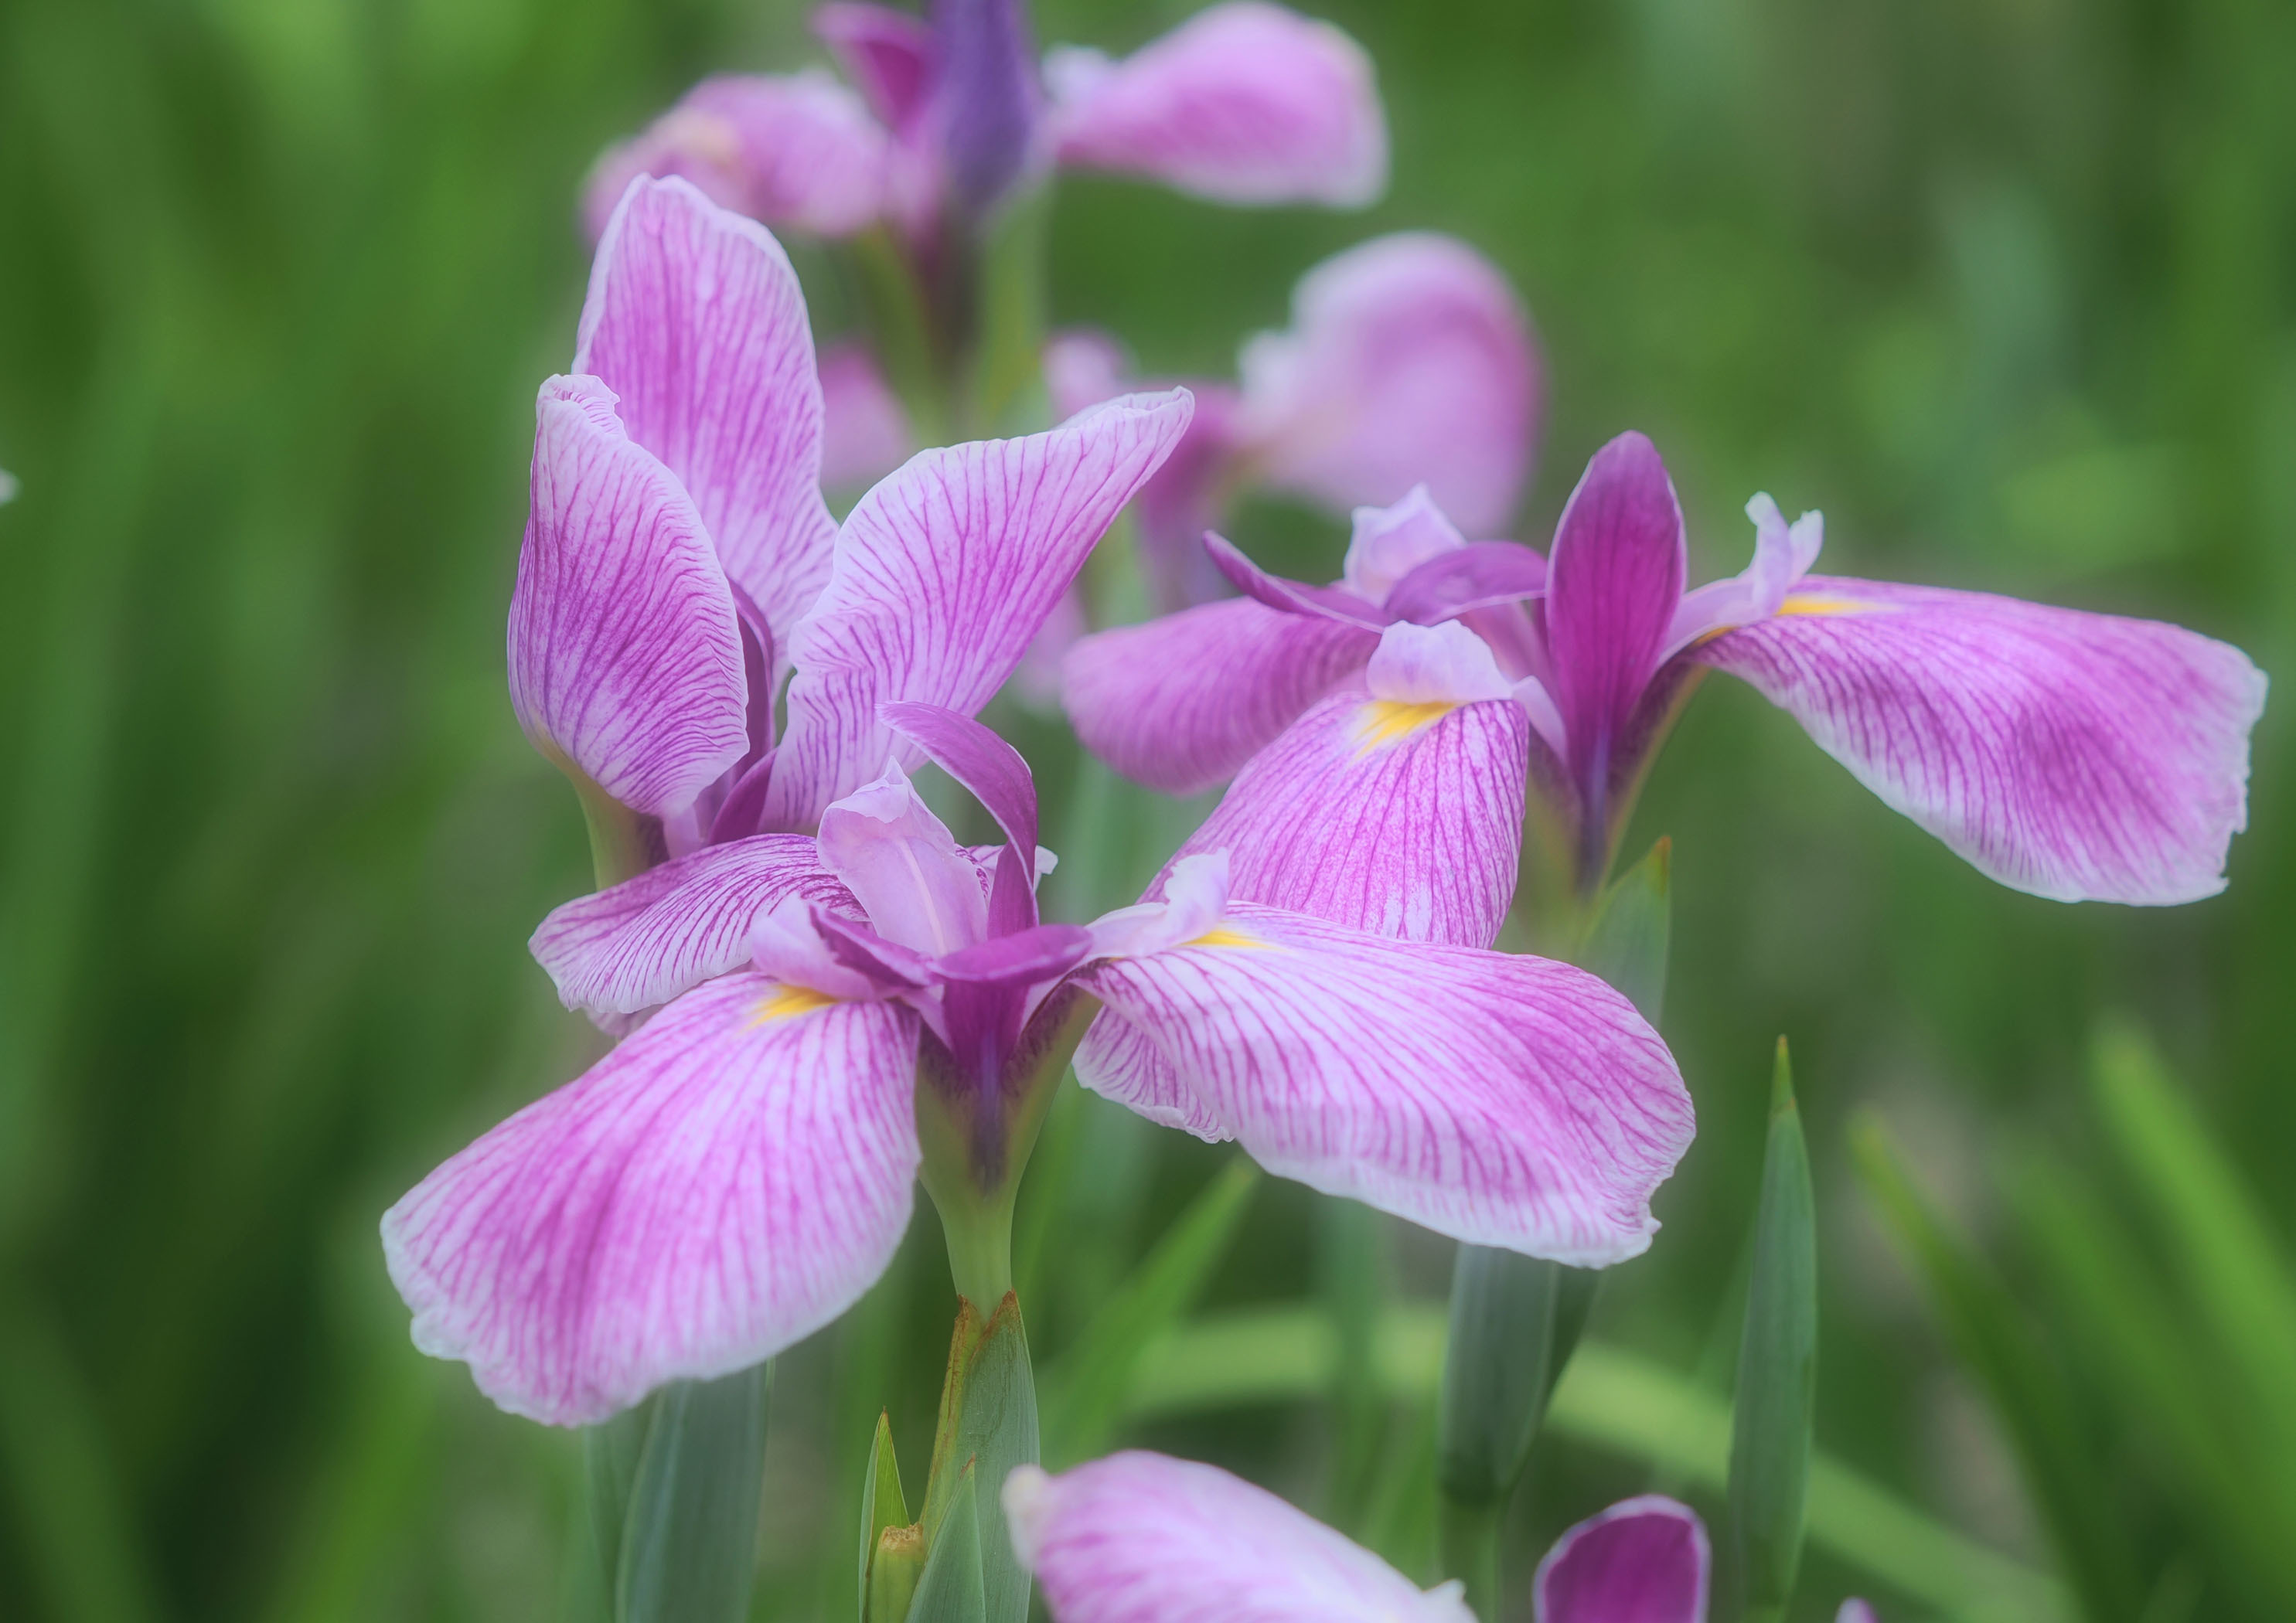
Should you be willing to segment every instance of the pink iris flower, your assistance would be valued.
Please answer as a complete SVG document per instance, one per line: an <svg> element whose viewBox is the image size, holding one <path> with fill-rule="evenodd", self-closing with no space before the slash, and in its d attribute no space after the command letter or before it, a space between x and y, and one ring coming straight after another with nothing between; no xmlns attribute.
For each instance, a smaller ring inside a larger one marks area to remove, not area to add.
<svg viewBox="0 0 2296 1623"><path fill-rule="evenodd" d="M1541 370L1528 315L1501 271L1464 242L1436 233L1398 233L1342 250L1309 270L1293 291L1290 328L1255 335L1242 348L1235 383L1187 379L1198 406L1186 437L1142 491L1136 511L1154 604L1166 612L1231 592L1200 542L1237 495L1254 487L1299 496L1342 515L1359 504L1392 504L1423 483L1447 513L1473 531L1496 533L1507 527L1533 468L1543 408ZM1057 334L1046 353L1046 379L1057 412L1071 412L1136 388L1115 340L1088 330Z"/></svg>
<svg viewBox="0 0 2296 1623"><path fill-rule="evenodd" d="M1053 1476L1031 1465L1014 1470L1003 1493L1007 1521L1021 1561L1034 1571L1055 1623L1472 1623L1456 1580L1423 1592L1381 1559L1267 1492L1211 1466L1144 1452L1126 1452ZM1541 1562L1533 1585L1538 1623L1706 1623L1710 1582L1710 1541L1696 1513L1671 1499L1650 1495L1618 1504L1566 1531ZM1836 1623L1875 1623L1866 1602L1845 1601Z"/></svg>
<svg viewBox="0 0 2296 1623"><path fill-rule="evenodd" d="M512 696L529 734L593 791L652 819L664 860L549 915L532 945L567 1004L630 1036L603 1061L451 1158L384 1217L385 1255L425 1351L468 1362L480 1388L506 1409L559 1424L599 1421L665 1382L750 1366L838 1316L882 1274L910 1219L923 1108L969 1135L955 1153L987 1187L1009 1170L1018 1099L1089 1019L1079 1078L1151 1118L1239 1143L1270 1169L1472 1242L1592 1265L1639 1252L1654 1227L1648 1201L1690 1142L1693 1110L1671 1056L1627 1002L1583 971L1536 958L1415 945L1230 898L1226 856L1207 851L1175 866L1160 898L1078 927L1038 918L1036 794L1021 757L973 719L1066 591L1092 544L1185 430L1185 391L1108 402L1045 434L921 453L831 527L816 490L821 409L802 299L772 237L677 180L637 180L606 229L581 329L577 373L543 388L529 522L510 624ZM988 852L964 848L918 798L906 775L930 759L977 797L1005 837ZM786 732L775 739L773 693L787 668Z"/></svg>
<svg viewBox="0 0 2296 1623"><path fill-rule="evenodd" d="M822 73L718 76L704 81L644 133L603 155L586 187L585 217L599 233L632 176L683 176L718 203L775 226L836 238L883 220L920 239L950 209L977 217L1026 173L1054 165L1139 176L1212 201L1244 205L1311 202L1359 207L1385 188L1388 134L1367 56L1339 29L1259 0L1215 4L1122 61L1079 47L1054 47L1038 70L1029 61L1026 16L1019 0L937 0L928 18L876 4L838 3L820 7L814 26L855 88Z"/></svg>
<svg viewBox="0 0 2296 1623"><path fill-rule="evenodd" d="M1512 542L1469 541L1422 491L1391 509L1359 511L1342 581L1320 586L1267 577L1216 536L1205 545L1244 596L1080 640L1064 662L1064 701L1085 744L1128 776L1175 793L1235 782L1187 848L1227 848L1235 895L1425 940L1491 941L1514 890L1527 785L1533 827L1583 892L1600 882L1652 750L1704 669L1731 671L1788 712L1863 783L1998 882L2048 898L2164 905L2220 890L2230 836L2244 826L2250 734L2263 704L2267 679L2237 648L2170 625L2026 603L1989 594L1812 574L1823 536L1816 512L1789 524L1767 495L1751 501L1756 556L1742 574L1685 592L1685 527L1670 480L1649 440L1627 433L1597 453L1564 509L1549 556Z"/></svg>

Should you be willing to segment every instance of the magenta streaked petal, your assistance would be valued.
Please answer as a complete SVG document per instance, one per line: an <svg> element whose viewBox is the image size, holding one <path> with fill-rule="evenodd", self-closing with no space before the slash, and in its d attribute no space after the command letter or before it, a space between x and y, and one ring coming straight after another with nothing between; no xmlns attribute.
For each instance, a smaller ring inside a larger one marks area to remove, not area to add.
<svg viewBox="0 0 2296 1623"><path fill-rule="evenodd" d="M384 1216L381 1231L391 1276L414 1314L415 1345L432 1356L467 1361L479 1387L504 1409L559 1425L598 1422L673 1379L715 1377L759 1362L839 1316L884 1271L907 1225L919 1150L912 1107L917 1025L908 1012L881 1003L824 1004L821 996L745 972L721 977L676 1000L579 1079L520 1112L442 1166Z"/></svg>
<svg viewBox="0 0 2296 1623"><path fill-rule="evenodd" d="M1207 1143L1225 1143L1234 1136L1210 1107L1188 1086L1156 1042L1144 1029L1103 1012L1090 1026L1075 1059L1080 1085L1157 1125L1184 1131Z"/></svg>
<svg viewBox="0 0 2296 1623"><path fill-rule="evenodd" d="M1033 885L1039 810L1032 777L1025 759L1008 742L973 717L935 705L910 701L881 706L881 717L896 734L909 742L975 797L1021 854L1023 873Z"/></svg>
<svg viewBox="0 0 2296 1623"><path fill-rule="evenodd" d="M1201 538L1201 545L1222 576L1244 596L1286 613L1317 615L1377 630L1384 627L1390 618L1370 601L1345 586L1319 586L1272 575L1262 570L1224 537L1208 530Z"/></svg>
<svg viewBox="0 0 2296 1623"><path fill-rule="evenodd" d="M1125 776L1170 794L1191 794L1230 777L1323 694L1359 670L1378 643L1378 632L1323 617L1281 612L1248 599L1201 605L1154 621L1086 636L1070 650L1063 667L1063 704L1085 747Z"/></svg>
<svg viewBox="0 0 2296 1623"><path fill-rule="evenodd" d="M861 499L839 537L830 581L791 638L794 676L769 803L776 827L809 827L828 804L876 777L891 760L912 766L922 757L882 725L877 707L890 701L918 700L970 714L984 704L1012 673L1078 573L1087 553L1185 430L1192 404L1185 390L1112 400L1045 434L924 451Z"/></svg>
<svg viewBox="0 0 2296 1623"><path fill-rule="evenodd" d="M1052 1477L1033 1465L1014 1469L1002 1493L1015 1551L1037 1578L1055 1623L1472 1623L1456 1581L1424 1593L1381 1559L1265 1490L1211 1466L1145 1452L1126 1451Z"/></svg>
<svg viewBox="0 0 2296 1623"><path fill-rule="evenodd" d="M718 205L776 228L829 237L849 236L873 223L882 212L890 149L888 135L858 96L821 70L789 75L721 75L704 79L642 135L603 154L585 185L585 217L594 235L601 235L629 181L640 175L685 180Z"/></svg>
<svg viewBox="0 0 2296 1623"><path fill-rule="evenodd" d="M1709 1540L1700 1519L1686 1506L1661 1496L1645 1496L1620 1503L1565 1531L1543 1560L1533 1580L1536 1623L1706 1623L1710 1562Z"/></svg>
<svg viewBox="0 0 2296 1623"><path fill-rule="evenodd" d="M2219 891L2231 836L2245 826L2250 734L2263 707L2267 680L2238 649L2171 625L2042 606L1988 594L1811 576L1786 601L1780 616L1706 643L1689 657L1738 675L1800 720L1817 743L1882 798L2000 883L2047 898L2168 906Z"/></svg>
<svg viewBox="0 0 2296 1623"><path fill-rule="evenodd" d="M684 182L642 180L633 184L601 242L579 326L577 366L594 372L619 394L631 439L660 458L691 491L728 577L750 594L787 658L792 629L827 578L836 530L819 491L824 411L805 302L794 273L777 242L758 224L714 206Z"/></svg>
<svg viewBox="0 0 2296 1623"><path fill-rule="evenodd" d="M566 903L547 915L529 943L534 956L551 977L565 1006L598 1013L631 1014L660 1004L749 960L750 932L785 898L795 898L850 911L857 904L840 881L822 864L813 839L768 834L703 848L602 891Z"/></svg>
<svg viewBox="0 0 2296 1623"><path fill-rule="evenodd" d="M1608 776L1610 756L1658 665L1682 592L1686 564L1682 513L1660 455L1645 436L1628 431L1598 450L1565 506L1551 553L1544 618L1553 674L1546 684L1567 731L1573 779L1599 786Z"/></svg>
<svg viewBox="0 0 2296 1623"><path fill-rule="evenodd" d="M979 868L941 821L928 808L899 767L892 765L880 780L837 801L821 816L819 843L822 862L854 895L873 930L889 939L934 957L981 940L988 930L987 901Z"/></svg>
<svg viewBox="0 0 2296 1623"><path fill-rule="evenodd" d="M1383 605L1396 585L1422 567L1466 546L1465 538L1433 499L1425 483L1415 484L1401 500L1387 506L1358 505L1351 515L1351 537L1342 569L1347 589L1368 602Z"/></svg>
<svg viewBox="0 0 2296 1623"><path fill-rule="evenodd" d="M1345 693L1322 700L1245 766L1214 812L1181 848L1182 857L1224 849L1229 854L1233 895L1395 938L1481 947L1495 940L1514 890L1529 763L1529 719L1478 640L1456 627L1447 627L1481 656L1485 679L1466 703L1449 699L1401 700ZM1416 693L1454 676L1439 656L1404 661Z"/></svg>
<svg viewBox="0 0 2296 1623"><path fill-rule="evenodd" d="M914 13L855 0L833 0L815 9L810 26L867 100L871 110L890 127L899 129L921 111L935 74L932 29Z"/></svg>
<svg viewBox="0 0 2296 1623"><path fill-rule="evenodd" d="M1146 1031L1183 1083L1264 1168L1328 1193L1355 1199L1455 1238L1581 1266L1603 1266L1642 1252L1656 1226L1648 1201L1692 1141L1693 1105L1664 1044L1621 996L1585 971L1538 958L1388 939L1291 912L1233 902L1215 932L1160 954L1095 963L1075 978L1114 1018ZM1099 1052L1089 1039L1078 1053L1078 1078L1093 1086Z"/></svg>
<svg viewBox="0 0 2296 1623"><path fill-rule="evenodd" d="M1486 541L1468 544L1414 568L1387 594L1384 607L1393 619L1429 625L1540 596L1546 587L1546 561L1537 550L1513 541Z"/></svg>
<svg viewBox="0 0 2296 1623"><path fill-rule="evenodd" d="M821 484L832 490L859 490L892 472L914 451L914 438L905 406L889 385L871 352L857 342L840 342L822 349L818 367L824 408Z"/></svg>
<svg viewBox="0 0 2296 1623"><path fill-rule="evenodd" d="M1047 53L1044 74L1055 104L1051 118L1060 160L1066 165L1144 176L1212 201L1247 205L1312 201L1349 208L1373 202L1386 187L1388 135L1370 60L1358 45L1337 28L1256 0L1233 0L1207 9L1119 62L1079 47L1058 47Z"/></svg>
<svg viewBox="0 0 2296 1623"><path fill-rule="evenodd" d="M1491 535L1505 529L1529 471L1538 431L1541 381L1527 316L1502 273L1464 242L1431 233L1374 238L1309 270L1294 292L1291 330L1254 337L1240 357L1246 419L1267 480L1340 511L1398 502L1423 481L1443 512L1471 533Z"/></svg>
<svg viewBox="0 0 2296 1623"><path fill-rule="evenodd" d="M733 597L701 515L673 472L625 435L612 393L594 377L553 377L538 395L530 509L509 618L507 643L512 700L521 725L544 752L570 762L614 799L643 813L670 816L686 812L702 791L742 758L749 745L742 640Z"/></svg>

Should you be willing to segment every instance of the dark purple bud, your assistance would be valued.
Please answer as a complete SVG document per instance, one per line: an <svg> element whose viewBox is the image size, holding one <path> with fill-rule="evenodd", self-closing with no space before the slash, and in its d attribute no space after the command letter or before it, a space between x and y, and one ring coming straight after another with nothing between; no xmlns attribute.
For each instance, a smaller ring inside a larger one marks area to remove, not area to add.
<svg viewBox="0 0 2296 1623"><path fill-rule="evenodd" d="M974 218L985 214L1021 175L1029 159L1039 103L1034 57L1022 0L935 0L931 13L938 48L943 152L952 196L961 212Z"/></svg>

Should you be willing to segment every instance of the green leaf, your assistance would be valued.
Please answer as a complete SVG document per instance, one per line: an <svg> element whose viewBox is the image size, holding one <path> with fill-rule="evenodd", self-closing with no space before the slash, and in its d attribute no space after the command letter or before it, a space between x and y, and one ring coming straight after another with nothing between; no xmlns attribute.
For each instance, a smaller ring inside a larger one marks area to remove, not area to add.
<svg viewBox="0 0 2296 1623"><path fill-rule="evenodd" d="M1814 1202L1807 1147L1794 1096L1786 1042L1778 1041L1753 1259L1739 1352L1729 1474L1730 1548L1735 1581L1747 1618L1779 1618L1792 1597L1802 1544L1813 1424L1817 1332L1816 1266Z"/></svg>
<svg viewBox="0 0 2296 1623"><path fill-rule="evenodd" d="M1238 1156L1215 1175L1087 1324L1076 1344L1046 1376L1048 1430L1055 1460L1064 1466L1103 1453L1111 1439L1143 1348L1185 1316L1232 1245L1261 1176L1252 1162Z"/></svg>
<svg viewBox="0 0 2296 1623"><path fill-rule="evenodd" d="M2142 1593L2125 1533L2105 1493L2106 1475L2076 1412L2062 1373L2044 1353L2005 1283L1939 1221L1898 1166L1878 1122L1868 1119L1853 1128L1850 1143L1859 1173L1929 1295L1959 1358L1986 1394L2019 1459L2023 1476L2089 1618L2101 1621L2135 1619Z"/></svg>
<svg viewBox="0 0 2296 1623"><path fill-rule="evenodd" d="M986 1542L979 1508L975 1463L969 1460L949 1477L938 1529L927 1531L931 1547L907 1615L907 1623L985 1623L991 1618L983 1560ZM890 1619L873 1619L873 1623L894 1623ZM1021 1591L1024 1616L1027 1591ZM997 1517L997 1531L1001 1537L1002 1519Z"/></svg>
<svg viewBox="0 0 2296 1623"><path fill-rule="evenodd" d="M859 1563L860 1589L865 1609L870 1589L871 1560L886 1529L907 1527L911 1521L902 1492L888 1414L881 1410L863 1485Z"/></svg>
<svg viewBox="0 0 2296 1623"><path fill-rule="evenodd" d="M1030 1580L1012 1548L1000 1498L1004 1483L1013 1466L1039 1458L1038 1420L1032 1373L1017 1298L1008 1292L991 1318L974 1333L980 1321L970 1301L961 1304L922 1523L928 1547L937 1551L946 1526L960 1512L979 1526L979 1562L988 1623L1026 1623ZM977 1476L982 1503L975 1512L971 1484Z"/></svg>
<svg viewBox="0 0 2296 1623"><path fill-rule="evenodd" d="M658 1393L628 1495L614 1586L617 1623L738 1623L746 1617L756 1568L756 1544L771 1366L769 1363L713 1381L677 1382Z"/></svg>
<svg viewBox="0 0 2296 1623"><path fill-rule="evenodd" d="M1522 1471L1554 1382L1558 1321L1562 1316L1562 1266L1493 1248L1462 1245L1456 1253L1438 1420L1437 1478L1445 1497L1465 1504L1493 1504L1505 1498Z"/></svg>
<svg viewBox="0 0 2296 1623"><path fill-rule="evenodd" d="M1648 1021L1656 1022L1662 1008L1670 931L1670 838L1660 837L1644 857L1608 888L1574 962L1626 996Z"/></svg>

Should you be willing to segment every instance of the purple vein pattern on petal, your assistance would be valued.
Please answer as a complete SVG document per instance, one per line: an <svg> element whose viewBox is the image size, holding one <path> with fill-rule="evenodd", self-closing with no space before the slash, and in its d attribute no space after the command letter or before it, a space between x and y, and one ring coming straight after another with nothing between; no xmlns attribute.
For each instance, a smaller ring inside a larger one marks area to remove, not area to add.
<svg viewBox="0 0 2296 1623"><path fill-rule="evenodd" d="M1549 685L1568 735L1572 775L1583 783L1606 769L1611 750L1654 670L1683 591L1686 561L1680 509L1657 450L1645 437L1630 431L1611 440L1593 457L1559 521L1548 567L1546 624L1554 676Z"/></svg>
<svg viewBox="0 0 2296 1623"><path fill-rule="evenodd" d="M1394 941L1291 913L1237 903L1210 937L1149 956L1097 963L1076 978L1118 1018L1144 1030L1208 1109L1267 1169L1464 1240L1580 1266L1603 1266L1642 1252L1656 1225L1648 1201L1691 1143L1693 1106L1666 1046L1622 997L1584 971L1533 957ZM1098 1051L1088 1037L1077 1059L1079 1078L1093 1086Z"/></svg>
<svg viewBox="0 0 2296 1623"><path fill-rule="evenodd" d="M1014 1470L1004 1488L1004 1509L1015 1549L1041 1585L1055 1623L1471 1623L1456 1582L1424 1594L1385 1562L1269 1493L1213 1466L1134 1450L1092 1462L1054 1478L1030 1465Z"/></svg>
<svg viewBox="0 0 2296 1623"><path fill-rule="evenodd" d="M697 985L748 962L751 932L783 899L793 896L850 914L859 911L854 898L821 861L816 841L805 836L767 834L703 848L607 889L568 902L551 913L534 934L529 947L568 1007L604 1014L630 1014L664 1003Z"/></svg>
<svg viewBox="0 0 2296 1623"><path fill-rule="evenodd" d="M594 1423L675 1378L710 1378L756 1364L837 1316L882 1273L906 1227L919 1154L913 1108L916 1022L906 1011L884 1004L834 1004L753 973L724 976L676 1001L579 1079L529 1107L447 1161L386 1214L381 1226L390 1273L414 1314L414 1340L427 1354L468 1362L480 1389L505 1409L554 1424Z"/></svg>
<svg viewBox="0 0 2296 1623"><path fill-rule="evenodd" d="M2171 625L2037 605L1988 594L1810 576L1787 598L1781 616L1706 643L1692 657L1739 676L1800 720L1817 743L1876 793L2000 883L2047 898L2161 905L2191 901L2221 890L2230 837L2245 825L2250 732L2262 710L2267 679L2238 649Z"/></svg>
<svg viewBox="0 0 2296 1623"><path fill-rule="evenodd" d="M1529 721L1521 706L1508 699L1450 707L1403 705L1345 692L1321 701L1246 766L1213 813L1181 848L1180 857L1226 848L1230 856L1232 897L1291 909L1392 938L1480 947L1494 941L1514 891L1529 760Z"/></svg>
<svg viewBox="0 0 2296 1623"><path fill-rule="evenodd" d="M861 499L839 537L829 583L794 635L787 725L768 798L772 826L808 828L828 804L875 778L890 760L914 766L922 755L882 726L877 707L888 701L916 699L970 715L986 702L1012 673L1102 534L1185 430L1192 405L1185 390L1110 401L1045 434L924 451Z"/></svg>
<svg viewBox="0 0 2296 1623"><path fill-rule="evenodd" d="M1702 1522L1686 1506L1660 1496L1645 1496L1620 1503L1567 1530L1542 1561L1534 1581L1536 1623L1706 1623L1710 1567L1709 1542Z"/></svg>
<svg viewBox="0 0 2296 1623"><path fill-rule="evenodd" d="M1362 668L1380 642L1377 631L1326 618L1283 612L1246 598L1199 606L1154 621L1084 636L1068 652L1062 669L1062 701L1080 740L1095 755L1130 779L1168 793L1190 794L1229 778L1322 695Z"/></svg>
<svg viewBox="0 0 2296 1623"><path fill-rule="evenodd" d="M1423 481L1448 519L1472 533L1493 534L1507 524L1531 465L1542 412L1540 372L1527 316L1503 274L1464 242L1435 234L1408 233L1376 238L1311 268L1294 291L1291 329L1253 337L1239 357L1246 426L1259 445L1267 480L1337 509L1398 502Z"/></svg>
<svg viewBox="0 0 2296 1623"><path fill-rule="evenodd" d="M1144 175L1214 201L1247 205L1308 201L1345 207L1369 204L1386 186L1388 135L1369 57L1336 27L1255 0L1210 7L1120 62L1080 47L1058 47L1047 54L1044 72L1055 104L1052 120L1063 164Z"/></svg>
<svg viewBox="0 0 2296 1623"><path fill-rule="evenodd" d="M554 377L540 390L528 521L508 623L508 660L512 702L522 727L545 752L571 762L614 799L645 814L677 815L748 749L742 648L734 601L701 520L680 483L656 458L625 437L612 395L594 377Z"/></svg>
<svg viewBox="0 0 2296 1623"><path fill-rule="evenodd" d="M836 529L819 492L824 413L807 308L795 275L777 242L758 224L714 206L682 180L634 182L602 241L579 326L577 368L593 372L618 393L631 438L660 458L690 490L730 578L750 593L786 656L792 630L827 577Z"/></svg>

